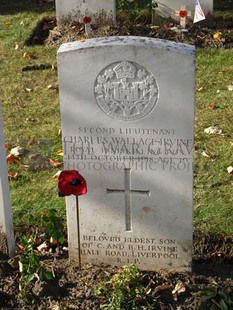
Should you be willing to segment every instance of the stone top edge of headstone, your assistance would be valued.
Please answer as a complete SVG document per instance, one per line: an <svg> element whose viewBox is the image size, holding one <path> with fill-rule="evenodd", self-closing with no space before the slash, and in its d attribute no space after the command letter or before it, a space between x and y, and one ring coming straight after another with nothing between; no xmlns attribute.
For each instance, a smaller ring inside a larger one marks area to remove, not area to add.
<svg viewBox="0 0 233 310"><path fill-rule="evenodd" d="M91 48L110 45L112 46L116 45L120 45L124 46L131 45L148 47L152 47L160 49L166 49L166 50L179 52L187 54L195 54L195 46L187 44L174 42L174 41L144 37L136 36L112 36L110 37L106 37L92 38L81 41L76 41L62 44L58 50L58 54L72 51L79 50L86 48Z"/></svg>

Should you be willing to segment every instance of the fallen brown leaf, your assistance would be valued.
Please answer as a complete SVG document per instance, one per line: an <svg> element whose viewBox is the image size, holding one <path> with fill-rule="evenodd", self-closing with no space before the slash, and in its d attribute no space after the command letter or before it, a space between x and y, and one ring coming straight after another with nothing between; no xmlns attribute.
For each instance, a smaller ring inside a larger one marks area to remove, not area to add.
<svg viewBox="0 0 233 310"><path fill-rule="evenodd" d="M31 59L31 55L27 52L24 52L23 57L23 58L30 59Z"/></svg>
<svg viewBox="0 0 233 310"><path fill-rule="evenodd" d="M161 292L159 291L169 290L173 289L173 286L171 285L160 285L155 288L155 292Z"/></svg>
<svg viewBox="0 0 233 310"><path fill-rule="evenodd" d="M7 155L6 159L8 164L11 164L19 162L18 161L18 156L17 158L14 154L11 154Z"/></svg>
<svg viewBox="0 0 233 310"><path fill-rule="evenodd" d="M50 158L49 157L48 162L51 166L56 167L56 168L61 166L63 164L57 160L54 160Z"/></svg>
<svg viewBox="0 0 233 310"><path fill-rule="evenodd" d="M19 178L18 177L18 173L16 172L14 173L8 173L8 179L10 180Z"/></svg>
<svg viewBox="0 0 233 310"><path fill-rule="evenodd" d="M213 110L215 108L215 104L214 103L210 103L209 106L209 108Z"/></svg>
<svg viewBox="0 0 233 310"><path fill-rule="evenodd" d="M4 21L3 24L7 26L9 26L13 24L9 21Z"/></svg>
<svg viewBox="0 0 233 310"><path fill-rule="evenodd" d="M26 164L18 163L18 164L20 167L26 169L24 170L28 170L32 167L31 166Z"/></svg>
<svg viewBox="0 0 233 310"><path fill-rule="evenodd" d="M5 150L9 150L10 148L10 143L6 142L5 145Z"/></svg>
<svg viewBox="0 0 233 310"><path fill-rule="evenodd" d="M207 151L204 151L200 154L204 157L209 158L213 158L214 157L213 154Z"/></svg>

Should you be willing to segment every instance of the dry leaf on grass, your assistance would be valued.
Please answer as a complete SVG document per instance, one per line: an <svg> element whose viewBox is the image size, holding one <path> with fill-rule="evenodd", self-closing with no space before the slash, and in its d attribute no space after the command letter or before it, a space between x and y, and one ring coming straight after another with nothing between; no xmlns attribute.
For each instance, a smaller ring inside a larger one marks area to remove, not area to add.
<svg viewBox="0 0 233 310"><path fill-rule="evenodd" d="M28 170L32 167L31 166L27 164L19 163L19 165L20 167L26 169L24 170Z"/></svg>
<svg viewBox="0 0 233 310"><path fill-rule="evenodd" d="M58 156L63 156L63 150L58 150L57 153Z"/></svg>
<svg viewBox="0 0 233 310"><path fill-rule="evenodd" d="M58 88L59 90L58 86L56 86L51 84L47 86L47 89L50 91L58 92Z"/></svg>
<svg viewBox="0 0 233 310"><path fill-rule="evenodd" d="M211 155L211 153L207 151L204 151L200 154L204 157L209 158L213 158L214 157L212 153Z"/></svg>
<svg viewBox="0 0 233 310"><path fill-rule="evenodd" d="M22 147L18 146L14 148L13 147L10 151L10 154L16 157L22 156L25 152L26 150Z"/></svg>
<svg viewBox="0 0 233 310"><path fill-rule="evenodd" d="M32 88L26 88L25 91L30 92L32 92Z"/></svg>
<svg viewBox="0 0 233 310"><path fill-rule="evenodd" d="M53 178L58 178L62 171L60 170L59 171L58 170L54 176L53 174Z"/></svg>
<svg viewBox="0 0 233 310"><path fill-rule="evenodd" d="M18 177L18 173L16 172L14 173L8 173L8 179L10 180L19 178Z"/></svg>
<svg viewBox="0 0 233 310"><path fill-rule="evenodd" d="M223 135L222 132L222 130L217 127L211 126L209 127L204 129L204 132L210 135Z"/></svg>
<svg viewBox="0 0 233 310"><path fill-rule="evenodd" d="M15 50L17 50L21 49L18 43L16 43L15 48Z"/></svg>
<svg viewBox="0 0 233 310"><path fill-rule="evenodd" d="M59 167L63 164L57 160L54 160L50 158L48 160L48 164L54 167Z"/></svg>
<svg viewBox="0 0 233 310"><path fill-rule="evenodd" d="M5 145L5 150L9 150L10 148L10 143L6 142Z"/></svg>
<svg viewBox="0 0 233 310"><path fill-rule="evenodd" d="M30 59L31 59L31 55L27 52L24 52L23 57L23 58Z"/></svg>
<svg viewBox="0 0 233 310"><path fill-rule="evenodd" d="M7 26L11 26L13 24L9 21L4 21L3 24Z"/></svg>
<svg viewBox="0 0 233 310"><path fill-rule="evenodd" d="M17 163L18 159L19 158L12 154L8 154L10 155L7 155L6 159L8 164Z"/></svg>

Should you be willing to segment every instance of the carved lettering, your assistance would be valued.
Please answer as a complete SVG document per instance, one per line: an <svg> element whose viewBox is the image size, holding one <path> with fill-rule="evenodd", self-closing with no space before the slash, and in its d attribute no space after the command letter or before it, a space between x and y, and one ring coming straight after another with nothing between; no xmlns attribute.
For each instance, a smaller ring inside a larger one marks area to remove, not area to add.
<svg viewBox="0 0 233 310"><path fill-rule="evenodd" d="M115 260L115 264L127 264L131 263L140 265L141 260L145 261L146 259L150 260L153 259L157 260L170 259L174 260L179 259L179 252L180 250L175 239L162 239L139 237L130 237L108 236L105 234L97 236L93 235L83 235L83 242L81 242L81 255L98 256L103 255Z"/></svg>

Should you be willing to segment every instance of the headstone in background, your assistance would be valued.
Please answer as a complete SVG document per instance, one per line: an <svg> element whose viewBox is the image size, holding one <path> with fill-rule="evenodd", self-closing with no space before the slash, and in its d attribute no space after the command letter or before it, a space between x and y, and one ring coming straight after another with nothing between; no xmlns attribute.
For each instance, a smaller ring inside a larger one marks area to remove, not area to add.
<svg viewBox="0 0 233 310"><path fill-rule="evenodd" d="M193 19L195 9L195 5L196 1L194 0L175 0L177 1L171 0L164 0L156 1L152 0L152 2L156 2L158 4L158 8L155 9L155 13L156 12L162 16L167 17L171 17L175 19L179 19L176 14L176 11L180 11L180 7L184 5L186 5L188 11L191 11L191 16ZM206 16L209 13L213 13L213 0L200 0L200 5Z"/></svg>
<svg viewBox="0 0 233 310"><path fill-rule="evenodd" d="M6 160L5 148L3 128L2 122L1 105L0 101L0 254L6 254L11 257L14 255L15 247L12 216L9 188L8 179Z"/></svg>
<svg viewBox="0 0 233 310"><path fill-rule="evenodd" d="M115 22L116 16L116 5L115 0L56 0L56 17L58 22L62 22L64 20L69 19L79 20L80 16L85 14L87 8L89 12L94 15L103 12L105 12L107 16L111 17Z"/></svg>
<svg viewBox="0 0 233 310"><path fill-rule="evenodd" d="M111 264L120 266L132 263L145 270L154 270L158 268L168 268L190 270L191 266L192 236L193 178L194 94L194 47L173 42L141 37L105 37L64 44L59 49L58 56L59 84L65 169L78 170L87 181L88 193L79 198L80 228L80 249L82 262ZM78 258L79 245L76 222L77 214L75 196L66 197L70 259Z"/></svg>

